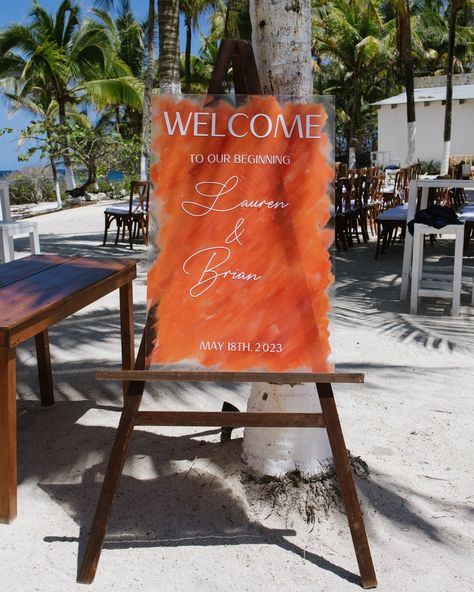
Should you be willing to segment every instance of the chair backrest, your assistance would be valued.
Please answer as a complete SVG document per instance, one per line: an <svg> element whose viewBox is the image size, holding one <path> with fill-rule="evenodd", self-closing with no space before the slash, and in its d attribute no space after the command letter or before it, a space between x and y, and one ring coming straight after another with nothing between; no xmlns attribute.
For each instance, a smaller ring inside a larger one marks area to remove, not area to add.
<svg viewBox="0 0 474 592"><path fill-rule="evenodd" d="M343 178L347 177L348 173L348 167L346 163L341 163L338 169L338 173L337 178Z"/></svg>
<svg viewBox="0 0 474 592"><path fill-rule="evenodd" d="M344 192L343 190L344 186L345 178L338 178L335 183L335 208L336 214L341 214L344 210Z"/></svg>
<svg viewBox="0 0 474 592"><path fill-rule="evenodd" d="M366 179L366 194L368 201L372 202L376 202L382 198L382 187L384 179L384 175L376 175Z"/></svg>
<svg viewBox="0 0 474 592"><path fill-rule="evenodd" d="M354 203L354 209L361 208L367 200L365 188L366 184L366 177L361 175L360 175L352 179L352 190L351 199Z"/></svg>
<svg viewBox="0 0 474 592"><path fill-rule="evenodd" d="M337 214L345 213L351 210L351 200L353 181L346 177L342 177L336 180L335 187L335 210Z"/></svg>
<svg viewBox="0 0 474 592"><path fill-rule="evenodd" d="M151 183L148 181L133 181L131 185L129 207L129 211L130 215L141 213L148 213L149 206L149 202ZM138 204L134 197L138 195Z"/></svg>
<svg viewBox="0 0 474 592"><path fill-rule="evenodd" d="M4 222L12 220L11 215L10 207L9 188L9 184L7 180L2 180L4 181L0 181L0 221L4 221Z"/></svg>

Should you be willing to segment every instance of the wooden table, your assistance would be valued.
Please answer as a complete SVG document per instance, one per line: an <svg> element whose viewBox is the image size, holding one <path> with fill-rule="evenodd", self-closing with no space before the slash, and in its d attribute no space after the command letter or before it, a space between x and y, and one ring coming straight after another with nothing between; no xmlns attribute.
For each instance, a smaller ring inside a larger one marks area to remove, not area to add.
<svg viewBox="0 0 474 592"><path fill-rule="evenodd" d="M16 346L34 336L36 343L41 402L45 406L54 404L53 386L49 348L48 327L83 308L116 289L120 289L120 308L122 363L123 369L132 369L134 364L134 339L132 283L136 275L137 260L126 258L99 258L65 257L50 255L32 255L0 266L0 522L7 523L15 519L17 508L16 396Z"/></svg>

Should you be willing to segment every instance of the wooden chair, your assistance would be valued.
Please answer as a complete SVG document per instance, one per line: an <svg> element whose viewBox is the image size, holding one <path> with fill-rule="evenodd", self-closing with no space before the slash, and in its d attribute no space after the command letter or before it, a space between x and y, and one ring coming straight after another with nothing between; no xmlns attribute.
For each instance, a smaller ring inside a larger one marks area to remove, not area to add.
<svg viewBox="0 0 474 592"><path fill-rule="evenodd" d="M125 233L128 229L128 241L131 249L133 249L133 241L138 238L141 232L145 244L148 244L148 232L149 214L148 214L151 183L148 181L135 181L131 183L129 202L128 206L116 206L107 208L104 212L105 218L105 228L104 232L103 245L106 245L108 230L115 219L117 226L115 244L117 244L121 233L122 235L122 240L125 240Z"/></svg>
<svg viewBox="0 0 474 592"><path fill-rule="evenodd" d="M382 198L382 185L384 177L378 174L366 179L365 183L364 194L367 222L372 236L376 235L376 218L381 212L383 203Z"/></svg>
<svg viewBox="0 0 474 592"><path fill-rule="evenodd" d="M358 225L360 228L361 235L364 242L368 242L369 238L367 226L367 197L366 192L367 188L366 183L366 177L362 173L353 180L353 186L351 203L351 207L355 214L352 229L356 236L357 242L360 242Z"/></svg>
<svg viewBox="0 0 474 592"><path fill-rule="evenodd" d="M346 240L348 246L353 246L353 236L360 244L359 227L359 222L360 212L354 199L354 178L342 178L338 180L340 184L342 207L342 213L344 216L344 223L343 227Z"/></svg>

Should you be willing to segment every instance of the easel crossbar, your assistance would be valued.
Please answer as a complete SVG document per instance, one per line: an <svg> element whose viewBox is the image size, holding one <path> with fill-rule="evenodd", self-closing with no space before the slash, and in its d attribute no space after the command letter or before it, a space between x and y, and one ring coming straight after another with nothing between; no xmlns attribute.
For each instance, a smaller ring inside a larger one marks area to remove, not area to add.
<svg viewBox="0 0 474 592"><path fill-rule="evenodd" d="M177 411L158 412L152 411L139 411L136 416L135 425L140 426L180 426L241 427L326 427L323 415L319 413L269 413L211 412Z"/></svg>
<svg viewBox="0 0 474 592"><path fill-rule="evenodd" d="M281 384L314 383L324 384L347 383L364 383L364 373L274 373L252 372L219 372L148 370L100 370L95 373L96 380L117 380L153 382L158 381L181 382L239 382L243 383L262 382Z"/></svg>

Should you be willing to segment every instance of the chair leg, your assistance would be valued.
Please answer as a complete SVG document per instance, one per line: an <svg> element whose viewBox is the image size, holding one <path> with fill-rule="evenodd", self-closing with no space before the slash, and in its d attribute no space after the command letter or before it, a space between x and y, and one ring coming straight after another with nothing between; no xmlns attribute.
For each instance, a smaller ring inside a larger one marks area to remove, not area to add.
<svg viewBox="0 0 474 592"><path fill-rule="evenodd" d="M37 229L36 229L29 233L29 235L30 249L32 254L40 254L40 244Z"/></svg>
<svg viewBox="0 0 474 592"><path fill-rule="evenodd" d="M383 225L382 236L382 244L380 254L384 253L387 248L390 244L391 239L393 231L394 230L390 227L385 226L387 225Z"/></svg>
<svg viewBox="0 0 474 592"><path fill-rule="evenodd" d="M13 251L10 248L10 242L8 233L5 229L0 231L0 260L2 263L6 263L12 260L12 255Z"/></svg>
<svg viewBox="0 0 474 592"><path fill-rule="evenodd" d="M106 212L105 215L105 224L103 242L103 246L105 246L106 245L108 230L110 226L110 220Z"/></svg>
<svg viewBox="0 0 474 592"><path fill-rule="evenodd" d="M375 259L378 259L380 253L380 249L382 233L382 225L379 223L377 223L377 242L375 255Z"/></svg>
<svg viewBox="0 0 474 592"><path fill-rule="evenodd" d="M122 221L117 218L116 223L117 221L117 228L115 240L115 246L116 244L117 246L120 235L120 233L122 226Z"/></svg>
<svg viewBox="0 0 474 592"><path fill-rule="evenodd" d="M354 233L358 244L362 243L361 242L359 235L358 224L358 216L355 212L352 217L352 230Z"/></svg>
<svg viewBox="0 0 474 592"><path fill-rule="evenodd" d="M124 223L124 233L125 231L125 226L127 226L129 234L129 243L130 249L134 250L133 249L133 227L134 225L133 220L129 220L125 225Z"/></svg>
<svg viewBox="0 0 474 592"><path fill-rule="evenodd" d="M148 243L148 232L147 227L145 221L141 218L138 222L138 227L141 231L143 237L144 243L146 246Z"/></svg>

